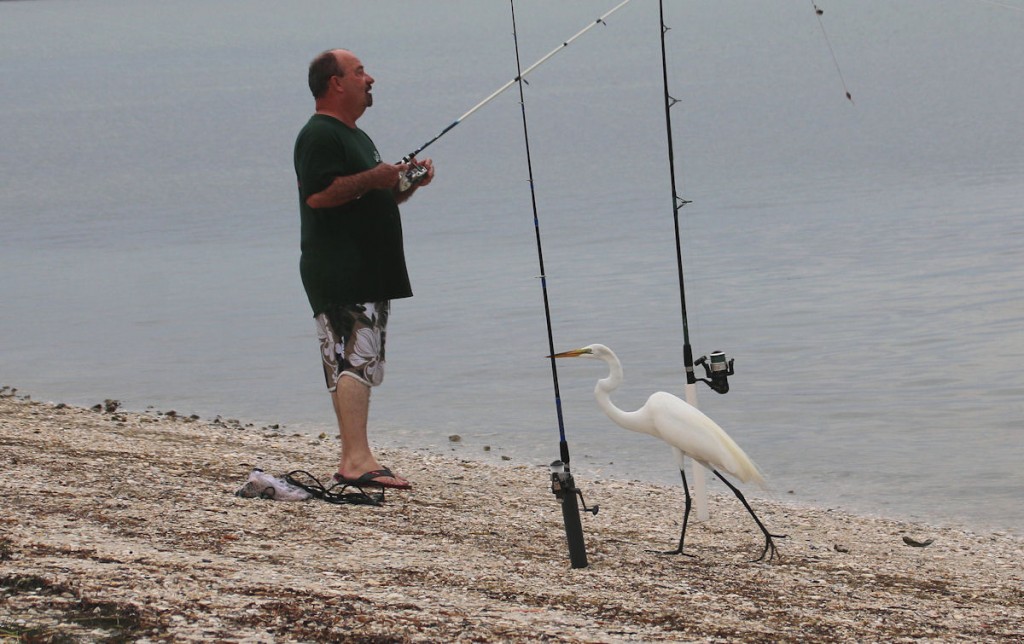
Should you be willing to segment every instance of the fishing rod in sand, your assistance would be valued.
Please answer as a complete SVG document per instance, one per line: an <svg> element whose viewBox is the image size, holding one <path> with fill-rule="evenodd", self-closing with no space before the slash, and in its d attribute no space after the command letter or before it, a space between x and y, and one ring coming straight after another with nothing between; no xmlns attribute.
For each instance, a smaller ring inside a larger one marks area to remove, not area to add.
<svg viewBox="0 0 1024 644"><path fill-rule="evenodd" d="M663 0L659 0L659 10L661 34L661 55L664 105L675 236L677 272L678 276L683 336L683 359L686 376L685 395L686 401L694 407L698 407L696 382L705 382L715 393L724 394L729 390L728 376L734 374L733 359L727 359L725 353L717 350L694 361L689 334L680 230L679 214L681 209L691 202L680 197L677 189L672 128L671 109L679 101L669 94L666 47L666 35L670 28L666 25ZM704 467L694 463L694 497L698 519L705 520L709 517ZM694 367L699 364L704 368L706 378L697 378Z"/></svg>
<svg viewBox="0 0 1024 644"><path fill-rule="evenodd" d="M453 129L463 121L493 100L498 96L521 80L528 74L567 47L585 33L598 24L605 24L604 20L633 0L624 0L578 32L524 70L518 70L517 76L507 82L444 128L435 136L402 158L401 164L410 163L417 155ZM404 190L424 177L428 171L423 166L413 165L407 172L401 183L401 189Z"/></svg>
<svg viewBox="0 0 1024 644"><path fill-rule="evenodd" d="M561 506L571 566L575 568L585 568L588 564L580 514L580 502L585 511L597 514L599 506L586 507L582 493L576 486L570 470L570 453L565 433L554 348L551 313L543 254L530 147L523 85L525 73L521 70L514 4L514 0L510 0L510 5L518 75L516 79L519 91L523 130L534 227L535 232L545 315L551 369L559 434L560 459L550 465L551 488Z"/></svg>
<svg viewBox="0 0 1024 644"><path fill-rule="evenodd" d="M666 34L670 29L665 22L664 1L659 0L660 36L664 105L673 209L677 265L683 334L683 357L686 376L685 397L688 403L697 408L697 394L696 385L698 381L706 383L713 391L723 395L729 391L728 376L734 375L734 360L727 358L724 352L716 350L694 361L689 335L680 232L679 213L682 208L691 202L680 197L677 189L672 128L671 109L680 101L669 94L666 46ZM694 497L698 519L705 520L709 517L704 466L694 465ZM847 87L822 19L823 11L811 0L814 10L843 88L846 99L853 103L852 95ZM705 378L697 378L694 368L697 364L703 367Z"/></svg>

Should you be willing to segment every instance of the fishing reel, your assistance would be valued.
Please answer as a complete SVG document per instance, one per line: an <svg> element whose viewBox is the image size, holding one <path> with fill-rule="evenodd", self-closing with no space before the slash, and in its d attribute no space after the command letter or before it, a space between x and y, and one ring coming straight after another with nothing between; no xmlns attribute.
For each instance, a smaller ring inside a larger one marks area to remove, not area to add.
<svg viewBox="0 0 1024 644"><path fill-rule="evenodd" d="M711 389L720 394L726 394L729 390L728 376L734 375L734 359L727 359L723 351L714 351L708 356L703 356L694 362L694 366L699 365L703 366L707 377L697 379L707 384Z"/></svg>
<svg viewBox="0 0 1024 644"><path fill-rule="evenodd" d="M599 505L595 504L594 506L588 508L584 500L583 495L581 490L575 487L574 479L568 469L562 461L556 459L550 466L552 491L556 496L560 502L564 502L566 496L578 495L583 511L596 515L599 510Z"/></svg>
<svg viewBox="0 0 1024 644"><path fill-rule="evenodd" d="M426 177L429 171L427 166L411 163L407 170L399 174L399 181L398 188L400 192L405 192Z"/></svg>

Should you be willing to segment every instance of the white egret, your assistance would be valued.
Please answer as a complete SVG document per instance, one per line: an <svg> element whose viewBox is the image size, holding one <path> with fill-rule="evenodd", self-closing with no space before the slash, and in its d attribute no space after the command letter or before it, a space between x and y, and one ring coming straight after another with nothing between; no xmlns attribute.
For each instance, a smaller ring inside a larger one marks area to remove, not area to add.
<svg viewBox="0 0 1024 644"><path fill-rule="evenodd" d="M595 396L602 411L613 421L625 429L654 436L669 444L677 459L685 493L685 508L678 548L663 554L682 554L688 519L691 508L691 498L683 467L683 455L688 456L709 469L731 489L750 514L765 537L764 549L757 561L774 558L777 553L773 539L786 537L770 533L756 515L740 490L727 480L718 470L723 470L743 482L764 485L764 478L754 463L720 426L698 409L672 394L661 391L652 394L644 405L635 411L624 411L615 406L609 396L623 381L623 370L620 362L612 350L602 344L593 344L582 348L555 354L555 358L583 357L603 360L610 369L609 376L598 381L595 388Z"/></svg>

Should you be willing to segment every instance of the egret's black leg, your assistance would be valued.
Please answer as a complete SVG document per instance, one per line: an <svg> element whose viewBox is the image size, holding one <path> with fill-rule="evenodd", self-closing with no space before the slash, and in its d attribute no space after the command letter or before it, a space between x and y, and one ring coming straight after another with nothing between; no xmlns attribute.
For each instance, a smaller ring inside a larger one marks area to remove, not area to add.
<svg viewBox="0 0 1024 644"><path fill-rule="evenodd" d="M727 485L741 502L753 518L765 537L765 546L760 556L755 561L762 561L767 554L770 562L777 554L776 547L772 538L786 538L787 535L781 535L771 534L756 515L740 490L723 477L717 470L712 470L717 477Z"/></svg>
<svg viewBox="0 0 1024 644"><path fill-rule="evenodd" d="M691 510L692 502L691 496L686 479L684 470L680 467L680 471L685 497L685 506L681 533L678 546L675 550L667 551L653 551L662 554L682 554L686 556L695 556L688 553L683 553L685 534L689 515Z"/></svg>

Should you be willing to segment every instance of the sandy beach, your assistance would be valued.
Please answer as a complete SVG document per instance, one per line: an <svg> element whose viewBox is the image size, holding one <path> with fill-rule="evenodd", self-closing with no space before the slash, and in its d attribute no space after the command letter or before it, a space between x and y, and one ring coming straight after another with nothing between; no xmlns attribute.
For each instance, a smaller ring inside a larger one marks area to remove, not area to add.
<svg viewBox="0 0 1024 644"><path fill-rule="evenodd" d="M755 564L763 539L735 498L711 495L711 521L693 523L686 539L691 557L654 555L646 549L671 547L678 534L683 499L679 488L616 480L577 480L600 513L583 517L590 566L574 570L569 565L561 514L547 483L546 468L417 451L382 450L381 460L415 483L412 492L388 492L383 506L333 505L317 500L291 503L234 496L254 466L276 475L300 468L326 478L333 471L338 443L334 437L292 434L287 428L248 426L233 420L184 417L169 410L127 414L112 401L90 409L33 401L5 387L0 397L0 465L7 491L0 505L0 639L18 641L278 641L419 642L541 641L579 642L1024 641L1024 540L1017 537L852 515L750 497L769 529L789 536L779 542L779 559Z"/></svg>

